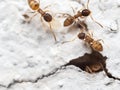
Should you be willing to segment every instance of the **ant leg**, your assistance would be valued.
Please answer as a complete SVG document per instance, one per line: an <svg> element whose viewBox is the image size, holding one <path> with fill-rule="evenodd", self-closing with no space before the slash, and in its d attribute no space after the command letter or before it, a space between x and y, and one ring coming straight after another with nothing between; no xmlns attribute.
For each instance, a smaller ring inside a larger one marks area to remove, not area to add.
<svg viewBox="0 0 120 90"><path fill-rule="evenodd" d="M72 16L70 14L64 13L63 12L63 16L67 15L65 16ZM61 12L61 14L62 14L62 13Z"/></svg>
<svg viewBox="0 0 120 90"><path fill-rule="evenodd" d="M102 39L98 39L97 41L102 41L103 44L108 48L109 48L109 45L105 43L104 42Z"/></svg>
<svg viewBox="0 0 120 90"><path fill-rule="evenodd" d="M35 13L36 11L30 9L26 9L28 10L25 10L24 14L25 12L25 14L30 13Z"/></svg>
<svg viewBox="0 0 120 90"><path fill-rule="evenodd" d="M53 36L55 41L57 41L56 36L53 30L52 29L51 24L49 22L50 28L50 30Z"/></svg>
<svg viewBox="0 0 120 90"><path fill-rule="evenodd" d="M52 29L50 22L49 24L50 30L53 36L55 41L57 41L56 36L53 30ZM41 18L42 23L43 21L42 16ZM43 25L44 26L45 26L44 22Z"/></svg>
<svg viewBox="0 0 120 90"><path fill-rule="evenodd" d="M29 11L31 10L24 12L26 13L35 13L37 11Z"/></svg>
<svg viewBox="0 0 120 90"><path fill-rule="evenodd" d="M78 27L80 28L81 32L88 31L87 25L82 21L78 18L76 24L77 22Z"/></svg>
<svg viewBox="0 0 120 90"><path fill-rule="evenodd" d="M102 41L103 43L105 42L101 39L96 40L98 41Z"/></svg>
<svg viewBox="0 0 120 90"><path fill-rule="evenodd" d="M62 44L70 42L72 42L78 37L76 37L72 39L71 40L62 42Z"/></svg>
<svg viewBox="0 0 120 90"><path fill-rule="evenodd" d="M88 67L90 66L86 66L85 71L91 73L92 73L92 70Z"/></svg>
<svg viewBox="0 0 120 90"><path fill-rule="evenodd" d="M58 29L62 26L60 22L60 21L53 17L52 16L52 21L50 23L53 30L57 30Z"/></svg>
<svg viewBox="0 0 120 90"><path fill-rule="evenodd" d="M108 48L110 48L108 44L104 43L105 42L101 39L96 40L98 41L102 41L103 44Z"/></svg>
<svg viewBox="0 0 120 90"><path fill-rule="evenodd" d="M44 10L44 12L49 12L49 10Z"/></svg>
<svg viewBox="0 0 120 90"><path fill-rule="evenodd" d="M103 28L102 24L101 24L95 20L92 16L91 14L90 17L95 23L96 23Z"/></svg>
<svg viewBox="0 0 120 90"><path fill-rule="evenodd" d="M77 2L81 4L81 0L77 0Z"/></svg>
<svg viewBox="0 0 120 90"><path fill-rule="evenodd" d="M41 15L40 19L42 23L43 27L46 27L43 20L42 16Z"/></svg>
<svg viewBox="0 0 120 90"><path fill-rule="evenodd" d="M32 16L31 16L27 22L30 23L31 21L38 13L36 13Z"/></svg>
<svg viewBox="0 0 120 90"><path fill-rule="evenodd" d="M101 62L100 65L104 72L106 73L106 71L103 65L102 64Z"/></svg>
<svg viewBox="0 0 120 90"><path fill-rule="evenodd" d="M67 13L57 13L54 15L59 14L63 15L61 16L57 16L60 17L71 17L71 15Z"/></svg>
<svg viewBox="0 0 120 90"><path fill-rule="evenodd" d="M51 5L56 5L56 3L48 5L45 7L44 6L44 10L47 9L47 8L53 6Z"/></svg>

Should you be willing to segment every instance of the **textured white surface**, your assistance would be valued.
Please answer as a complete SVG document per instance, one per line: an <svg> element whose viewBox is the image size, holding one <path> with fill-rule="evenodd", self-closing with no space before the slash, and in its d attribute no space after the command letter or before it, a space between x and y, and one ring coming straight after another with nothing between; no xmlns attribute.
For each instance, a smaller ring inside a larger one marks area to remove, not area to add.
<svg viewBox="0 0 120 90"><path fill-rule="evenodd" d="M9 88L7 88L14 80L33 81L42 76L42 75L46 75L60 66L68 62L72 59L82 55L86 52L90 52L89 48L85 47L81 40L77 39L73 42L65 44L60 44L64 40L69 40L75 37L77 31L68 33L68 28L60 27L55 32L57 36L59 43L54 43L54 40L50 32L48 32L49 26L45 31L40 19L39 15L34 18L30 24L25 23L25 24L22 23L23 19L22 14L29 8L26 0L0 0L0 90L74 90L119 90L120 86L120 81L114 80L109 78L102 72L95 74L91 75L85 72L81 71L77 68L72 66L68 67L65 69L61 69L51 76L46 77L37 81L36 83L28 82L16 83ZM88 18L86 22L88 25L89 29L94 31L94 37L97 39L104 39L104 50L102 53L108 57L107 62L107 67L109 71L115 76L120 77L120 45L120 31L119 33L120 27L120 0L91 0L89 6L92 12L93 17L105 27L102 29L96 24ZM66 13L73 14L71 7L80 9L81 5L75 0L65 0L61 2L61 0L41 0L41 9L48 5L55 3L56 4L48 8L50 12L54 14L57 13ZM58 18L62 24L65 18ZM110 32L111 27L114 31ZM81 0L84 2L87 0ZM111 83L108 85L106 84Z"/></svg>

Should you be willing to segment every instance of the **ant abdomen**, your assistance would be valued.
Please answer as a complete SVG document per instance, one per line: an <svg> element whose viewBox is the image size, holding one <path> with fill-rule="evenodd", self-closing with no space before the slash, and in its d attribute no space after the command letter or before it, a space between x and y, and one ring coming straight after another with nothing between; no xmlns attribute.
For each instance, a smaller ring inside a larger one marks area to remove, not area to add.
<svg viewBox="0 0 120 90"><path fill-rule="evenodd" d="M47 22L51 22L52 21L52 17L49 13L45 13L43 16L44 20Z"/></svg>
<svg viewBox="0 0 120 90"><path fill-rule="evenodd" d="M91 45L92 48L97 51L103 51L103 47L101 43L97 41L93 41Z"/></svg>
<svg viewBox="0 0 120 90"><path fill-rule="evenodd" d="M70 16L70 17L67 18L64 22L64 26L69 26L70 25L74 22L74 18Z"/></svg>
<svg viewBox="0 0 120 90"><path fill-rule="evenodd" d="M30 8L33 10L38 10L39 8L39 3L35 0L28 0Z"/></svg>

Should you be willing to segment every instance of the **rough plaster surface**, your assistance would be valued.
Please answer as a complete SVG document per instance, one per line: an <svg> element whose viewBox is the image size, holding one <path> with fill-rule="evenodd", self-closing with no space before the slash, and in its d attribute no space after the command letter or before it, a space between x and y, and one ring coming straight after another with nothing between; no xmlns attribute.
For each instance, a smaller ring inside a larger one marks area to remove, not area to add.
<svg viewBox="0 0 120 90"><path fill-rule="evenodd" d="M78 34L78 30L70 32L67 30L69 29L62 26L63 25L52 25L60 27L54 30L56 34L58 41L59 42L55 43L53 37L49 31L49 26L43 26L47 23L41 23L40 19L40 15L37 15L29 24L25 23L22 23L24 18L22 16L29 8L26 0L0 0L0 90L74 90L119 90L120 86L120 81L111 79L109 78L102 72L95 74L89 74L73 66L71 66L64 68L60 68L60 66L68 62L72 59L82 55L87 52L90 52L90 49L84 46L83 42L78 39L70 43L62 44L60 43L65 40L69 40L73 38ZM86 21L87 24L90 30L93 30L94 38L99 39L103 39L104 41L103 45L104 49L102 53L108 57L107 62L107 67L109 71L116 77L120 77L120 40L119 42L120 36L120 0L91 0L89 6L92 12L93 17L102 24L105 28L102 28L96 24L89 18ZM81 0L65 0L61 2L61 0L40 0L41 8L43 8L48 5L53 5L46 9L54 15L57 13L68 13L73 15L73 11L72 11L71 7L75 8L76 12L82 7L77 1ZM55 16L55 21L59 20L59 23L63 24L64 17L56 18ZM82 0L81 2L86 3L86 0Z"/></svg>

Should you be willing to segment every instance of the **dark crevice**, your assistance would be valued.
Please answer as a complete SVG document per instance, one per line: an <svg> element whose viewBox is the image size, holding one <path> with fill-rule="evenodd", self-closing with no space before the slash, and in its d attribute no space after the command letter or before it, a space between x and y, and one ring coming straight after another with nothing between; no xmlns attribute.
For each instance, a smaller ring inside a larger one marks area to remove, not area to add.
<svg viewBox="0 0 120 90"><path fill-rule="evenodd" d="M118 8L120 8L120 5L117 5Z"/></svg>
<svg viewBox="0 0 120 90"><path fill-rule="evenodd" d="M91 67L93 66L91 65L95 65L98 64L99 66L99 63L102 63L103 67L106 67L106 61L107 57L102 55L102 54L96 51L92 51L92 53L88 54L90 53L86 53L82 56L75 59L73 59L67 64L65 65L74 65L85 71L86 71L86 66ZM94 71L95 72L102 70L101 71L103 70L102 67L98 70Z"/></svg>
<svg viewBox="0 0 120 90"><path fill-rule="evenodd" d="M108 86L111 85L113 82L109 82L104 85Z"/></svg>
<svg viewBox="0 0 120 90"><path fill-rule="evenodd" d="M118 20L114 20L116 25L117 25L117 29L116 30L111 28L111 26L107 28L111 29L110 30L110 32L115 33L117 33L119 31L119 27Z"/></svg>
<svg viewBox="0 0 120 90"><path fill-rule="evenodd" d="M112 79L119 80L120 82L120 78L114 76L109 72L108 71L108 70L105 66L104 71L109 78L114 78Z"/></svg>
<svg viewBox="0 0 120 90"><path fill-rule="evenodd" d="M67 68L66 67L66 66L73 65L77 67L78 67L84 71L85 71L92 74L92 73L96 73L102 71L104 71L106 75L110 78L117 79L115 80L120 80L120 78L115 77L110 73L109 73L107 68L106 67L106 61L107 57L102 55L102 54L96 51L92 51L92 53L86 53L82 56L71 60L70 62L55 69L49 73L38 77L34 80L13 80L8 86L2 85L0 83L0 87L9 88L10 88L15 85L17 84L30 82L33 83L37 83L38 81L47 77L49 77L55 74L56 74L57 71L63 69Z"/></svg>
<svg viewBox="0 0 120 90"><path fill-rule="evenodd" d="M107 33L110 34L110 33L117 34L119 32L120 28L119 29L119 24L118 20L114 20L114 21L116 25L116 29L113 29L110 24L110 26L105 26L107 30Z"/></svg>
<svg viewBox="0 0 120 90"><path fill-rule="evenodd" d="M87 53L86 53L82 56L72 60L67 64L66 65L66 66L71 65L73 65L80 68L81 69L89 73L94 73L102 71L104 71L106 75L110 78L117 79L115 80L120 80L120 78L115 77L110 73L109 73L107 68L106 67L106 61L107 57L102 55L102 54L96 51L91 51L93 52L89 54Z"/></svg>

